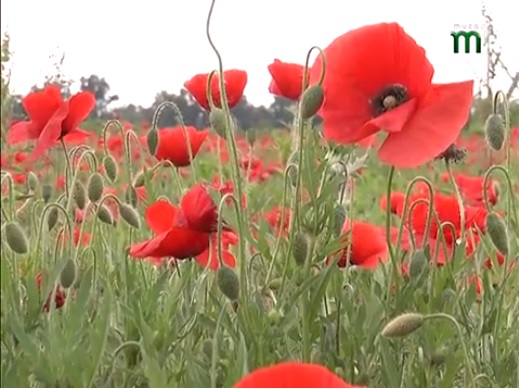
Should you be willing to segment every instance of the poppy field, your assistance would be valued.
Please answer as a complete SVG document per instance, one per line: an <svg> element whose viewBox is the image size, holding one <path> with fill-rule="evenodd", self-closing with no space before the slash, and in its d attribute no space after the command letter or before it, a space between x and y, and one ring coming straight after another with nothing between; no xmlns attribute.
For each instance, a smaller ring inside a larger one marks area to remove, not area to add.
<svg viewBox="0 0 519 390"><path fill-rule="evenodd" d="M275 59L267 69L272 76L269 92L293 101L295 120L285 128L240 130L231 113L247 90L247 70L227 69L209 34L214 0L208 17L207 38L215 53L214 71L188 79L183 85L210 118L206 129L182 125L182 112L169 101L158 107L151 125L111 120L87 131L84 125L96 102L91 92L80 92L66 99L54 84L25 95L22 103L28 119L2 125L1 184L1 385L10 387L519 387L519 231L519 127L511 122L508 99L501 91L494 96L492 112L484 124L472 119L474 81L464 80L449 84L432 84L434 69L423 48L396 23L375 24L346 32L323 49L312 48L298 65ZM180 126L159 129L156 123L165 109L176 113ZM380 50L368 50L365 42L380 42Z"/></svg>

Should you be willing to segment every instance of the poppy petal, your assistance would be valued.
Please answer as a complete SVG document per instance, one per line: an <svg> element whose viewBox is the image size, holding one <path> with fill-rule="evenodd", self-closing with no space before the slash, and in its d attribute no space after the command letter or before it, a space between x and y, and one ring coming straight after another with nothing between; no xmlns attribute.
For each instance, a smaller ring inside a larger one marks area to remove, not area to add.
<svg viewBox="0 0 519 390"><path fill-rule="evenodd" d="M61 93L58 87L54 86L48 86L42 91L29 93L26 97L22 99L22 104L29 118L33 121L43 125L47 122L62 103Z"/></svg>
<svg viewBox="0 0 519 390"><path fill-rule="evenodd" d="M159 200L146 208L145 215L145 219L150 229L156 234L161 234L169 230L174 224L175 219L177 215L178 209L166 200Z"/></svg>
<svg viewBox="0 0 519 390"><path fill-rule="evenodd" d="M389 134L379 150L378 155L383 162L400 168L413 168L432 160L440 154L457 139L468 118L473 98L473 80L458 83L434 85L427 97L420 104L415 113L400 132Z"/></svg>
<svg viewBox="0 0 519 390"><path fill-rule="evenodd" d="M69 101L69 110L68 114L66 118L63 122L63 128L65 133L75 130L78 125L87 118L94 108L96 103L95 97L92 93L87 91L83 91L76 94L71 97Z"/></svg>
<svg viewBox="0 0 519 390"><path fill-rule="evenodd" d="M24 121L25 122L19 122L12 126L9 130L7 136L7 143L10 145L14 145L22 143L30 139L30 133L29 128L32 124L32 122L28 122Z"/></svg>
<svg viewBox="0 0 519 390"><path fill-rule="evenodd" d="M53 147L56 142L60 139L62 130L62 124L68 113L68 102L63 102L49 120L43 129L38 138L35 149L32 154L32 158L35 159L39 157L46 152L49 148Z"/></svg>

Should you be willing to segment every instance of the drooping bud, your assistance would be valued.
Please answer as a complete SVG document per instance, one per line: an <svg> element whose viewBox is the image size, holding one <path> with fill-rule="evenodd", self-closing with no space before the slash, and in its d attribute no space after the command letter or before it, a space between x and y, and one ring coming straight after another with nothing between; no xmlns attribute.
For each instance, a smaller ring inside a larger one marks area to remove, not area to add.
<svg viewBox="0 0 519 390"><path fill-rule="evenodd" d="M303 95L301 99L300 107L301 117L304 120L310 119L312 117L318 112L322 105L324 101L324 88L320 85L313 85L306 90Z"/></svg>
<svg viewBox="0 0 519 390"><path fill-rule="evenodd" d="M143 187L145 184L145 173L144 171L140 171L135 177L133 182L133 186L134 188Z"/></svg>
<svg viewBox="0 0 519 390"><path fill-rule="evenodd" d="M248 129L250 130L245 131L245 136L248 143L251 147L254 146L257 137L256 136L256 130L252 129Z"/></svg>
<svg viewBox="0 0 519 390"><path fill-rule="evenodd" d="M343 227L346 220L347 214L346 210L344 206L340 204L336 204L335 207L334 214L334 218L333 231L334 237L338 237L341 235L342 231L342 227Z"/></svg>
<svg viewBox="0 0 519 390"><path fill-rule="evenodd" d="M149 152L152 156L155 156L158 146L159 140L158 131L154 128L148 132L146 140L147 140L147 145Z"/></svg>
<svg viewBox="0 0 519 390"><path fill-rule="evenodd" d="M53 229L58 221L58 215L59 217L58 210L56 207L52 207L49 211L47 215L47 226L49 231Z"/></svg>
<svg viewBox="0 0 519 390"><path fill-rule="evenodd" d="M105 223L106 224L112 225L114 224L114 220L113 216L111 212L105 205L100 205L102 206L98 208L97 212L97 216L101 222Z"/></svg>
<svg viewBox="0 0 519 390"><path fill-rule="evenodd" d="M296 149L289 157L286 165L291 164L295 165L298 169L292 168L291 167L288 171L289 181L290 183L294 188L297 184L298 170L300 169L299 164L299 153Z"/></svg>
<svg viewBox="0 0 519 390"><path fill-rule="evenodd" d="M134 185L129 185L126 190L125 193L125 199L132 207L136 207L137 205L138 199L138 195L136 189L132 186Z"/></svg>
<svg viewBox="0 0 519 390"><path fill-rule="evenodd" d="M417 313L406 313L398 316L391 320L383 329L381 333L382 336L390 338L405 337L409 335L421 327L425 321L425 316L421 314Z"/></svg>
<svg viewBox="0 0 519 390"><path fill-rule="evenodd" d="M102 163L107 177L113 184L116 180L118 175L118 168L115 159L109 154L104 157Z"/></svg>
<svg viewBox="0 0 519 390"><path fill-rule="evenodd" d="M52 196L53 190L51 185L49 184L43 184L41 188L41 195L44 202L47 203L49 202Z"/></svg>
<svg viewBox="0 0 519 390"><path fill-rule="evenodd" d="M204 339L201 345L201 350L204 355L211 360L213 348L213 344L212 340L208 339Z"/></svg>
<svg viewBox="0 0 519 390"><path fill-rule="evenodd" d="M409 266L409 277L414 278L419 277L426 268L429 262L428 258L423 249L421 249L414 252L411 258Z"/></svg>
<svg viewBox="0 0 519 390"><path fill-rule="evenodd" d="M137 212L131 205L124 203L120 203L119 206L119 212L122 219L132 227L136 229L140 229L140 220L139 216Z"/></svg>
<svg viewBox="0 0 519 390"><path fill-rule="evenodd" d="M216 276L217 278L217 284L220 290L226 297L232 301L236 301L239 296L239 281L238 277L234 271L230 268L226 266L223 266L218 269Z"/></svg>
<svg viewBox="0 0 519 390"><path fill-rule="evenodd" d="M21 227L17 222L12 221L5 224L5 238L8 245L12 251L18 254L23 254L27 253L29 249L29 245L27 237L25 233Z"/></svg>
<svg viewBox="0 0 519 390"><path fill-rule="evenodd" d="M74 187L72 196L74 201L76 205L80 210L84 210L86 205L86 191L83 185L78 181L76 181Z"/></svg>
<svg viewBox="0 0 519 390"><path fill-rule="evenodd" d="M68 259L65 264L60 274L60 283L63 288L70 288L74 283L76 279L77 269L76 265L73 259Z"/></svg>
<svg viewBox="0 0 519 390"><path fill-rule="evenodd" d="M506 227L504 222L502 218L497 214L493 212L488 212L486 220L486 231L494 245L499 251L505 256L509 254L509 239Z"/></svg>
<svg viewBox="0 0 519 390"><path fill-rule="evenodd" d="M305 264L308 254L309 245L309 241L307 235L301 232L296 232L293 239L292 250L293 248L293 256L296 264L301 265Z"/></svg>
<svg viewBox="0 0 519 390"><path fill-rule="evenodd" d="M216 107L213 107L210 112L209 116L209 120L210 126L216 134L226 140L226 129L227 125L226 120L226 116L225 112L221 109Z"/></svg>
<svg viewBox="0 0 519 390"><path fill-rule="evenodd" d="M490 148L496 151L500 151L503 147L505 142L506 132L502 117L497 114L491 114L487 119L485 126L485 133L487 142Z"/></svg>
<svg viewBox="0 0 519 390"><path fill-rule="evenodd" d="M87 191L89 200L93 203L97 202L103 197L104 187L103 178L100 174L96 172L91 175L88 182Z"/></svg>
<svg viewBox="0 0 519 390"><path fill-rule="evenodd" d="M27 185L28 189L32 192L35 192L39 186L39 180L37 176L34 172L31 171L27 176Z"/></svg>

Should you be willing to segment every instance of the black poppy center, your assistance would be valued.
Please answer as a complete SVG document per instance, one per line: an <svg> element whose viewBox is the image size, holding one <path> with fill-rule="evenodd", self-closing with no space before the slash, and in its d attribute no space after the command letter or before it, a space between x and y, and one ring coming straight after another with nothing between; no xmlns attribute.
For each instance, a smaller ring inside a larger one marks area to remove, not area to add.
<svg viewBox="0 0 519 390"><path fill-rule="evenodd" d="M384 88L370 101L373 111L374 117L378 116L395 108L405 103L408 99L408 93L407 89L403 86L399 84L395 84Z"/></svg>

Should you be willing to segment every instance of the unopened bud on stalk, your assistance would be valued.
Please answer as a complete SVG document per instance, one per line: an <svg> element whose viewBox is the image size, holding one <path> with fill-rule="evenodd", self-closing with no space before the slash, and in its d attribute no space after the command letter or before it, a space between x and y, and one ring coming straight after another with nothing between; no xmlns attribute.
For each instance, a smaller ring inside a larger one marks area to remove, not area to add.
<svg viewBox="0 0 519 390"><path fill-rule="evenodd" d="M131 205L124 203L120 203L119 206L119 212L122 219L132 227L136 229L140 229L140 220L139 216L137 212Z"/></svg>
<svg viewBox="0 0 519 390"><path fill-rule="evenodd" d="M107 177L113 184L116 180L118 175L118 168L115 159L109 154L104 157L102 163Z"/></svg>
<svg viewBox="0 0 519 390"><path fill-rule="evenodd" d="M93 203L97 202L103 197L104 187L103 178L100 174L96 172L91 175L88 182L87 191L89 200Z"/></svg>
<svg viewBox="0 0 519 390"><path fill-rule="evenodd" d="M308 237L304 233L300 232L296 232L293 239L293 256L296 264L301 265L305 264L308 255L309 243Z"/></svg>
<svg viewBox="0 0 519 390"><path fill-rule="evenodd" d="M137 188L139 187L143 187L145 184L145 173L144 171L140 171L135 177L133 183L133 187Z"/></svg>
<svg viewBox="0 0 519 390"><path fill-rule="evenodd" d="M225 112L221 109L216 107L213 107L210 112L209 116L209 120L210 126L216 134L226 140L226 129L227 125L226 120L226 116Z"/></svg>
<svg viewBox="0 0 519 390"><path fill-rule="evenodd" d="M409 274L411 278L415 278L420 276L424 271L428 265L429 261L424 251L421 249L414 252L411 258L409 266Z"/></svg>
<svg viewBox="0 0 519 390"><path fill-rule="evenodd" d="M324 101L324 88L320 85L313 85L306 90L303 95L301 99L300 107L301 117L304 120L310 119L312 117L318 112L322 105Z"/></svg>
<svg viewBox="0 0 519 390"><path fill-rule="evenodd" d="M78 181L76 181L74 187L72 196L74 201L76 205L80 210L84 210L86 205L86 191L83 185Z"/></svg>
<svg viewBox="0 0 519 390"><path fill-rule="evenodd" d="M68 259L65 264L60 274L60 283L63 288L70 288L74 283L76 279L77 269L76 265L73 259Z"/></svg>
<svg viewBox="0 0 519 390"><path fill-rule="evenodd" d="M29 249L29 245L27 237L25 233L21 227L17 222L8 222L5 226L5 238L8 245L12 251L18 254L23 254L27 253Z"/></svg>
<svg viewBox="0 0 519 390"><path fill-rule="evenodd" d="M389 322L384 328L381 333L382 336L390 338L405 337L409 335L421 327L425 321L425 316L421 314L417 313L406 313L396 317Z"/></svg>
<svg viewBox="0 0 519 390"><path fill-rule="evenodd" d="M251 147L254 146L254 145L256 141L256 130L252 129L248 129L250 130L245 131L245 136L247 141Z"/></svg>
<svg viewBox="0 0 519 390"><path fill-rule="evenodd" d="M110 211L105 205L101 205L98 209L97 212L97 216L101 222L102 222L106 224L113 225L114 223L114 219L111 212Z"/></svg>
<svg viewBox="0 0 519 390"><path fill-rule="evenodd" d="M213 347L213 343L212 340L208 339L206 339L202 342L201 346L201 350L204 355L208 358L210 359L212 356Z"/></svg>
<svg viewBox="0 0 519 390"><path fill-rule="evenodd" d="M335 207L334 214L334 218L333 231L334 237L338 237L341 235L342 229L346 220L347 214L346 210L344 206L340 204L336 204Z"/></svg>
<svg viewBox="0 0 519 390"><path fill-rule="evenodd" d="M223 266L218 269L216 276L217 278L217 284L220 290L226 297L232 301L236 301L239 297L239 281L238 277L234 271L230 268L226 266Z"/></svg>
<svg viewBox="0 0 519 390"><path fill-rule="evenodd" d="M27 185L28 189L32 192L35 192L39 186L39 180L37 176L34 172L30 171L27 177Z"/></svg>
<svg viewBox="0 0 519 390"><path fill-rule="evenodd" d="M47 226L49 231L53 229L58 221L58 210L56 207L52 207L49 211L47 215Z"/></svg>
<svg viewBox="0 0 519 390"><path fill-rule="evenodd" d="M148 132L147 137L147 145L149 152L152 156L155 156L158 146L159 140L158 131L154 128Z"/></svg>
<svg viewBox="0 0 519 390"><path fill-rule="evenodd" d="M297 185L297 181L299 166L299 153L296 149L289 157L287 162L287 166L289 164L293 164L298 169L294 168L290 168L288 171L289 180L290 184L294 187Z"/></svg>
<svg viewBox="0 0 519 390"><path fill-rule="evenodd" d="M135 188L134 189L133 185L129 185L126 190L125 195L125 200L133 207L137 207L138 195Z"/></svg>
<svg viewBox="0 0 519 390"><path fill-rule="evenodd" d="M49 184L43 184L41 188L41 195L44 202L47 203L49 202L53 192L52 186Z"/></svg>
<svg viewBox="0 0 519 390"><path fill-rule="evenodd" d="M485 133L487 142L490 148L496 151L500 151L503 147L505 142L506 132L502 117L497 114L491 114L487 119L485 126Z"/></svg>
<svg viewBox="0 0 519 390"><path fill-rule="evenodd" d="M499 251L505 256L509 254L509 239L506 227L504 222L502 218L497 214L493 212L489 212L486 219L486 231L494 245Z"/></svg>

